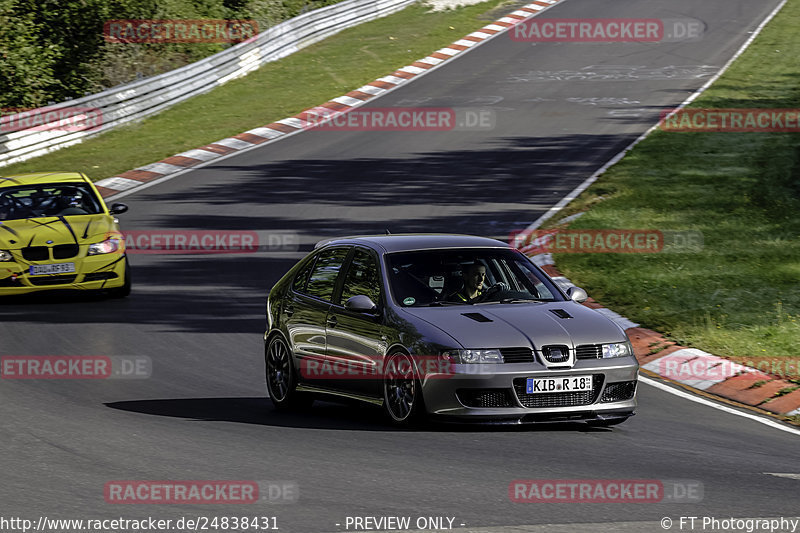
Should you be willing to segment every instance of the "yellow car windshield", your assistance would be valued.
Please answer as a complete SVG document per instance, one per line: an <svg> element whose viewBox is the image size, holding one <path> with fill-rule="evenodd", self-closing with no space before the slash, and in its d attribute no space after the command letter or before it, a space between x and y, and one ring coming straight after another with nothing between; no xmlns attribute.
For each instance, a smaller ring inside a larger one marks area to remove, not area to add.
<svg viewBox="0 0 800 533"><path fill-rule="evenodd" d="M7 220L59 216L86 215L102 213L101 205L91 188L86 184L70 184L46 184L30 186L11 187L0 189L0 220Z"/></svg>

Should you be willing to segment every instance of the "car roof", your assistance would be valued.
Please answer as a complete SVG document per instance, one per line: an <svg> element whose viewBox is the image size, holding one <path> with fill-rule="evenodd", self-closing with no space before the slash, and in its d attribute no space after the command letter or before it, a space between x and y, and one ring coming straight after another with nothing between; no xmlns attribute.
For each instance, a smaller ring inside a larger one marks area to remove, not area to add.
<svg viewBox="0 0 800 533"><path fill-rule="evenodd" d="M4 176L0 174L0 188L5 187L25 185L32 185L52 183L86 183L89 181L82 173L76 172L42 172L38 173L29 173Z"/></svg>
<svg viewBox="0 0 800 533"><path fill-rule="evenodd" d="M328 239L318 242L314 248L331 245L354 244L364 244L388 253L397 252L433 249L486 248L509 248L508 244L495 239L468 235L448 234L419 234L365 235Z"/></svg>

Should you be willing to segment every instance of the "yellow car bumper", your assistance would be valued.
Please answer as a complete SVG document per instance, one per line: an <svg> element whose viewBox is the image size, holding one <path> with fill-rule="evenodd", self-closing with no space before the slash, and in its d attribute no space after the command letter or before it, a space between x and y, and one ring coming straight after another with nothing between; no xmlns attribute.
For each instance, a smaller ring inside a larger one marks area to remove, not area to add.
<svg viewBox="0 0 800 533"><path fill-rule="evenodd" d="M104 290L122 287L126 282L126 259L124 254L116 253L79 257L64 261L18 262L0 262L0 296L17 295L48 290ZM31 266L50 264L68 264L73 263L76 271L67 273L35 275L31 273Z"/></svg>

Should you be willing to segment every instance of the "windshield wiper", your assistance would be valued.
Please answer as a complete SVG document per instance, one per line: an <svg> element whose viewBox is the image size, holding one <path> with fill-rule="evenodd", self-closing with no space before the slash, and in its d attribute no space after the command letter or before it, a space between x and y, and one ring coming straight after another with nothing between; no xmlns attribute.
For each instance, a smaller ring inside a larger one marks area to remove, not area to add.
<svg viewBox="0 0 800 533"><path fill-rule="evenodd" d="M495 303L508 304L517 303L536 302L540 302L545 301L541 299L523 298L504 298Z"/></svg>
<svg viewBox="0 0 800 533"><path fill-rule="evenodd" d="M472 305L472 304L468 302L454 301L435 301L428 304L429 308L431 306L437 306L458 305Z"/></svg>

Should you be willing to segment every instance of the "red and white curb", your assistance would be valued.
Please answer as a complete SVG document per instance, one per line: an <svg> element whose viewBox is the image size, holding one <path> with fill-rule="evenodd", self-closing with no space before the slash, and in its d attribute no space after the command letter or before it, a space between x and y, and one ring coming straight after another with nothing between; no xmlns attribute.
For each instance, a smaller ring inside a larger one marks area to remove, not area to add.
<svg viewBox="0 0 800 533"><path fill-rule="evenodd" d="M697 349L680 346L654 331L642 328L637 324L603 306L590 298L583 304L603 314L621 326L632 341L635 354L643 370L690 388L779 415L788 416L800 415L800 389L797 385L782 378ZM557 270L550 254L538 254L531 257L562 289L575 285ZM775 396L782 391L793 388L790 393Z"/></svg>
<svg viewBox="0 0 800 533"><path fill-rule="evenodd" d="M308 113L328 115L347 111L398 87L464 53L473 47L506 31L514 25L537 15L562 0L536 0L528 4L441 49L394 72L320 105L292 116L201 147L174 155L161 161L131 170L116 176L94 182L103 197L110 197L174 175L195 167L204 165L242 150L247 150L264 143L275 141L308 128Z"/></svg>

